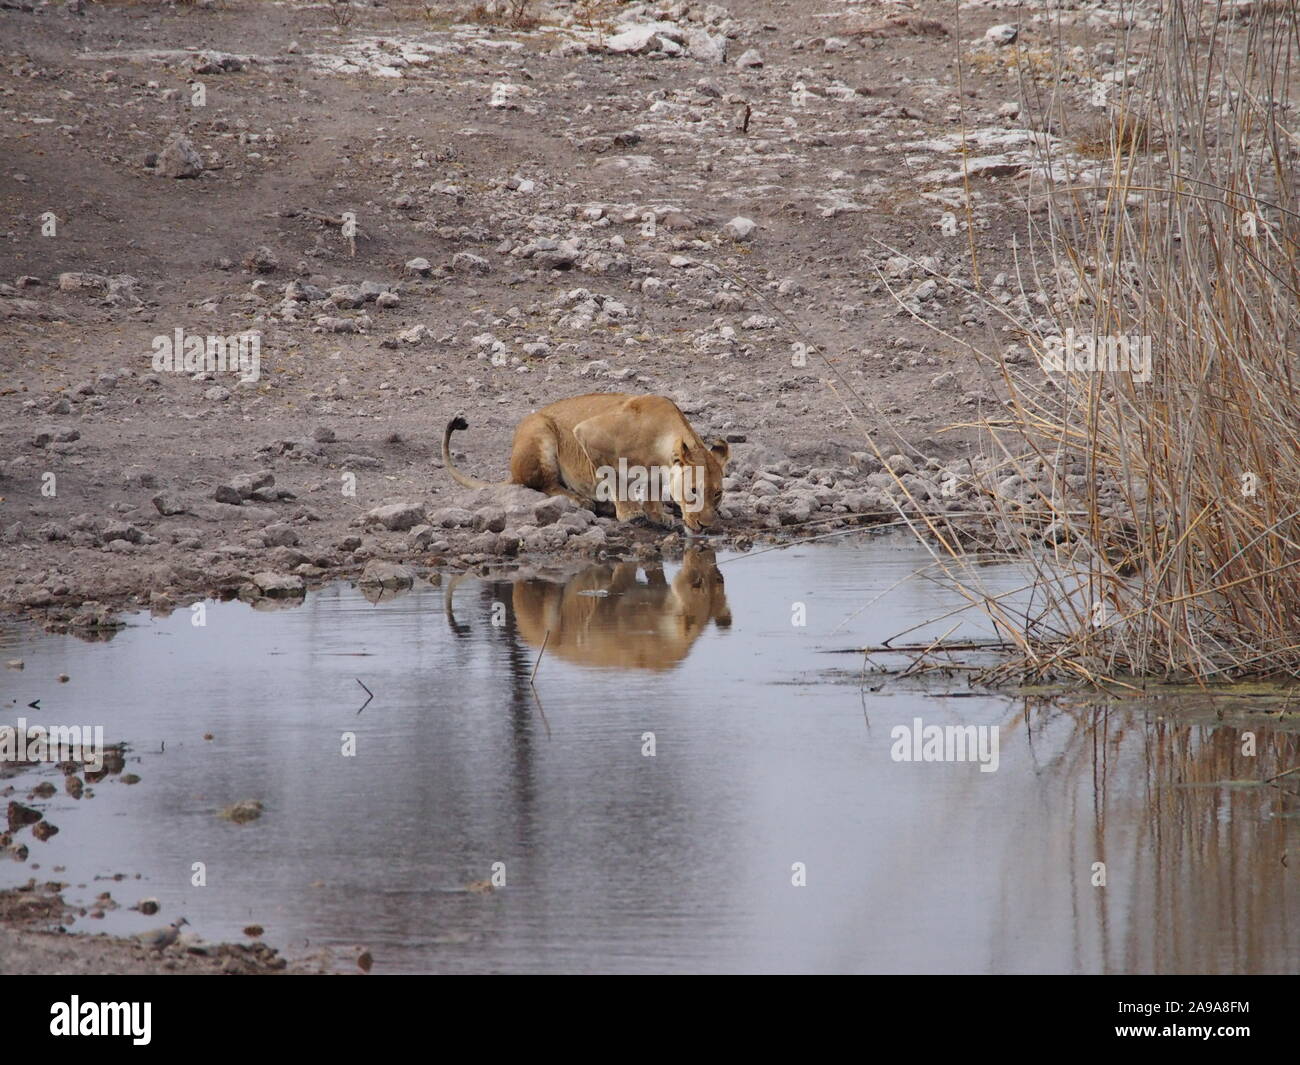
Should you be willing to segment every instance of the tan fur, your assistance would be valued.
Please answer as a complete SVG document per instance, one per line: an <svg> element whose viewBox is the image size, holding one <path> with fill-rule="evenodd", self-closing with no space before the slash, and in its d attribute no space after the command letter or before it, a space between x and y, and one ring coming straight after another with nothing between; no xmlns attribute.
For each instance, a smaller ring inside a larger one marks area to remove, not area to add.
<svg viewBox="0 0 1300 1065"><path fill-rule="evenodd" d="M563 399L525 417L517 427L512 448L509 481L552 495L564 494L585 507L597 502L598 470L603 467L617 469L621 458L630 466L667 469L692 467L699 492L698 506L676 498L688 530L696 533L716 523L725 465L731 452L721 439L706 445L673 402L663 396L598 393ZM641 514L655 522L664 522L662 500L613 500L617 517L624 521ZM460 418L448 423L443 440L443 458L449 473L458 483L471 488L487 487L487 483L464 475L453 464L450 453L451 433L468 425Z"/></svg>
<svg viewBox="0 0 1300 1065"><path fill-rule="evenodd" d="M682 567L669 586L660 566L645 569L646 582L637 581L637 564L631 563L592 567L562 585L538 580L516 582L513 591L513 611L520 636L535 648L545 643L547 653L581 665L662 670L670 669L683 660L711 620L724 629L732 624L723 579L712 551L688 549L684 554ZM601 590L608 595L590 595Z"/></svg>

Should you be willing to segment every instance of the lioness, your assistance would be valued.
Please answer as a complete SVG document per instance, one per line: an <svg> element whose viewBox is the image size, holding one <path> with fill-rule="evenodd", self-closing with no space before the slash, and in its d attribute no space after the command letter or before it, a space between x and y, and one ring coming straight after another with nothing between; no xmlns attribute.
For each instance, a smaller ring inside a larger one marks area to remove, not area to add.
<svg viewBox="0 0 1300 1065"><path fill-rule="evenodd" d="M720 439L706 445L673 402L662 396L599 392L558 401L524 418L516 429L511 456L509 482L554 495L563 494L584 506L611 499L618 519L624 522L640 515L657 524L666 523L662 503L668 498L679 506L688 533L697 534L716 523L725 465L730 457L729 445ZM449 448L453 432L469 428L465 419L458 417L447 423L443 443L444 464L457 483L470 488L490 487L488 483L465 475L455 468ZM609 491L620 471L648 470L652 485L647 498L636 491Z"/></svg>

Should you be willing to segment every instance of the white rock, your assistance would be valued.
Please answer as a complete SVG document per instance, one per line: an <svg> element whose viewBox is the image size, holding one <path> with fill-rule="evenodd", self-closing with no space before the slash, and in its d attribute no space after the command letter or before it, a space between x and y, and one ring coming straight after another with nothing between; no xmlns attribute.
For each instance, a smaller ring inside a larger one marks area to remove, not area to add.
<svg viewBox="0 0 1300 1065"><path fill-rule="evenodd" d="M741 216L736 216L723 227L724 232L733 239L737 241L746 241L752 236L757 227L756 223L751 219Z"/></svg>
<svg viewBox="0 0 1300 1065"><path fill-rule="evenodd" d="M367 525L380 524L391 531L404 531L409 530L425 522L425 508L420 504L405 502L399 502L376 507L369 511L365 519Z"/></svg>
<svg viewBox="0 0 1300 1065"><path fill-rule="evenodd" d="M639 54L663 50L667 44L679 45L686 38L682 31L674 22L653 22L631 27L620 33L607 39L604 43L605 50L617 54Z"/></svg>
<svg viewBox="0 0 1300 1065"><path fill-rule="evenodd" d="M520 108L519 99L529 94L529 90L524 86L510 83L499 82L493 84L489 97L488 106L493 109L516 110Z"/></svg>
<svg viewBox="0 0 1300 1065"><path fill-rule="evenodd" d="M1015 42L1018 36L1018 27L1012 24L1000 24L989 28L986 32L985 39L999 46L1005 46Z"/></svg>
<svg viewBox="0 0 1300 1065"><path fill-rule="evenodd" d="M701 29L692 28L687 31L686 39L688 51L691 56L706 62L725 63L727 52L728 42L726 37L721 35L715 36Z"/></svg>

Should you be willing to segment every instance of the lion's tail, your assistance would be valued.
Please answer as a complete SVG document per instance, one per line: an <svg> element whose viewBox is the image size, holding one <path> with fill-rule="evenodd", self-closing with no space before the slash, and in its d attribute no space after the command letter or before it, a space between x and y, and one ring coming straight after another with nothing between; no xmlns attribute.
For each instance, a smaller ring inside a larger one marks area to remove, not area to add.
<svg viewBox="0 0 1300 1065"><path fill-rule="evenodd" d="M491 487L490 483L465 475L455 467L451 457L450 442L452 434L456 431L468 429L468 423L463 417L457 416L448 422L444 434L442 449L444 464L449 473L455 481L466 488L477 489Z"/></svg>

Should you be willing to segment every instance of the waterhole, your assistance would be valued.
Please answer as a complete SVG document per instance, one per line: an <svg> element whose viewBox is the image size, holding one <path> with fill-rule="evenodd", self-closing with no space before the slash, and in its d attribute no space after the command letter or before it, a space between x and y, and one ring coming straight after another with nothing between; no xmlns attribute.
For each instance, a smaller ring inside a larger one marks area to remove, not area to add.
<svg viewBox="0 0 1300 1065"><path fill-rule="evenodd" d="M871 540L732 556L701 551L661 568L611 565L509 581L472 578L376 598L336 583L280 610L256 610L241 602L207 603L201 627L187 608L166 617L138 616L106 643L6 627L2 655L26 666L4 671L3 724L103 726L106 742L127 744L125 757L82 797L29 795L38 783L62 778L56 765L12 767L0 784L60 829L43 843L23 830L27 862L0 860L0 887L36 878L69 881L66 898L83 904L108 889L123 906L72 930L131 933L160 923L127 908L139 897L155 896L168 920L183 914L205 939L239 941L250 923L288 955L366 945L383 972L1293 972L1300 955L1295 878L1300 826L1267 778L1300 764L1298 737L1264 719L1243 724L1146 705L992 694L969 687L963 672L906 679L874 669L908 662L853 652L913 628L903 642L992 636L972 617L950 634L958 595L921 574L930 556L911 543ZM239 824L219 811L245 798L262 803L261 817ZM991 567L984 576L991 589L1017 587L1018 573Z"/></svg>

